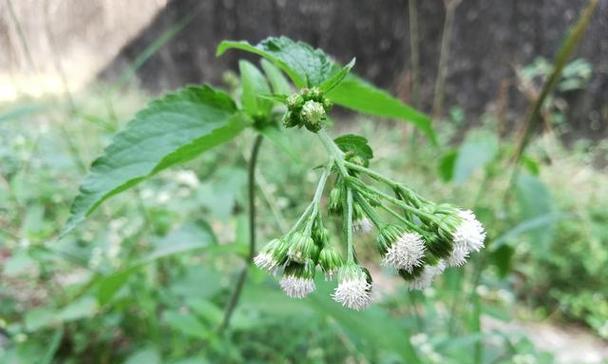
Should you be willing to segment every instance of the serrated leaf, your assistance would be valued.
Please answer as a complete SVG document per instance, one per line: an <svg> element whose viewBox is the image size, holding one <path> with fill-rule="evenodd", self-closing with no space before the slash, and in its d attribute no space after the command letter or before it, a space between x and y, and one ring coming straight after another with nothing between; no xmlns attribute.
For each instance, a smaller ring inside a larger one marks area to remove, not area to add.
<svg viewBox="0 0 608 364"><path fill-rule="evenodd" d="M80 188L80 193L72 204L71 214L62 234L66 234L85 218L106 199L131 187L161 170L192 159L208 149L225 142L238 134L245 126L242 115L237 112L236 106L229 96L208 86L195 87L191 86L167 95L149 104L147 108L137 114L124 131L117 134L102 156L93 162L91 169Z"/></svg>
<svg viewBox="0 0 608 364"><path fill-rule="evenodd" d="M257 97L257 95L270 94L270 87L261 71L251 63L244 60L239 60L239 69L241 77L241 84L242 90L241 103L245 111L250 115L255 115L260 114L264 115L268 113L272 107L272 102L269 100Z"/></svg>
<svg viewBox="0 0 608 364"><path fill-rule="evenodd" d="M356 60L354 57L349 63L336 72L328 79L323 82L319 87L323 92L328 92L330 91L341 83L349 73L354 66Z"/></svg>
<svg viewBox="0 0 608 364"><path fill-rule="evenodd" d="M294 41L286 37L269 37L254 46L248 42L244 41L224 41L219 44L216 53L218 57L230 49L238 49L250 52L261 56L267 59L288 75L294 84L298 87L308 87L317 86L330 77L333 72L337 72L332 61L322 50L316 49L305 43Z"/></svg>
<svg viewBox="0 0 608 364"><path fill-rule="evenodd" d="M289 82L278 68L271 63L265 59L261 59L261 65L271 86L274 93L286 95L291 94L292 90Z"/></svg>
<svg viewBox="0 0 608 364"><path fill-rule="evenodd" d="M369 160L373 158L373 151L371 147L370 147L366 138L358 135L350 134L339 136L334 141L336 144L344 153L349 154L349 153L357 156L361 158L368 164Z"/></svg>
<svg viewBox="0 0 608 364"><path fill-rule="evenodd" d="M376 116L399 119L411 123L421 130L425 135L433 144L437 144L435 133L431 125L431 119L426 115L418 111L390 95L390 94L353 75L348 75L344 80L327 94L328 98L335 103L344 107L360 112Z"/></svg>

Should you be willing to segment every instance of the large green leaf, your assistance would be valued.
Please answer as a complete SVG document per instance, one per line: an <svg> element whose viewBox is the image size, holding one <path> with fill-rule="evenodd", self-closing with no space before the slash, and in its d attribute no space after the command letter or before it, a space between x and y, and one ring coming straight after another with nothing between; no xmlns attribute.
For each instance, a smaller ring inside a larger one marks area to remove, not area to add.
<svg viewBox="0 0 608 364"><path fill-rule="evenodd" d="M229 96L208 86L195 87L191 86L167 95L153 102L145 109L139 112L124 131L117 134L102 156L93 162L90 172L80 187L80 193L76 198L72 206L71 215L64 229L63 234L70 231L106 199L131 187L148 177L167 167L190 160L206 150L230 139L237 135L245 126L242 116Z"/></svg>
<svg viewBox="0 0 608 364"><path fill-rule="evenodd" d="M349 75L328 93L328 98L338 105L360 112L381 117L394 118L410 122L418 128L436 145L436 137L432 127L430 118L426 115L418 111L395 98L388 93L353 75Z"/></svg>
<svg viewBox="0 0 608 364"><path fill-rule="evenodd" d="M239 63L239 69L241 76L241 81L242 93L241 100L242 106L247 113L252 116L259 114L265 115L272 109L272 101L262 98L258 98L258 95L267 95L271 93L269 85L261 71L256 66L249 62L242 59Z"/></svg>
<svg viewBox="0 0 608 364"><path fill-rule="evenodd" d="M219 56L231 49L238 49L257 54L267 59L273 63L290 77L294 84L298 87L310 87L319 85L339 70L331 60L322 50L316 49L305 43L301 42L296 42L286 37L270 37L255 45L245 41L224 41L220 43L217 49L216 55Z"/></svg>
<svg viewBox="0 0 608 364"><path fill-rule="evenodd" d="M337 104L360 112L382 117L395 118L411 122L415 125L436 145L436 138L432 128L430 118L367 82L349 73L354 63L354 59L344 67L339 66L326 53L303 42L296 42L286 37L270 37L255 45L245 41L224 41L219 44L216 54L221 55L230 49L239 49L259 55L270 61L289 76L293 83L299 88L317 86L328 92L329 98Z"/></svg>

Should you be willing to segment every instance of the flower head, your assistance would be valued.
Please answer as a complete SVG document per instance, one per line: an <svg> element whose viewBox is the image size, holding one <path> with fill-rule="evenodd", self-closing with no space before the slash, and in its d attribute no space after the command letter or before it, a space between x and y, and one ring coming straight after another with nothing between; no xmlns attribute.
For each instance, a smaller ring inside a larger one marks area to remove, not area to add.
<svg viewBox="0 0 608 364"><path fill-rule="evenodd" d="M353 222L353 229L360 232L364 233L368 233L372 231L373 226L370 220L366 217L363 217L358 219Z"/></svg>
<svg viewBox="0 0 608 364"><path fill-rule="evenodd" d="M314 240L309 236L303 234L299 232L297 232L292 235L290 240L291 244L290 245L287 253L289 260L297 263L304 264L307 260L312 259L316 260L319 248L315 244Z"/></svg>
<svg viewBox="0 0 608 364"><path fill-rule="evenodd" d="M446 260L447 265L451 267L456 267L464 265L470 253L468 246L461 241L455 241L453 244L452 250Z"/></svg>
<svg viewBox="0 0 608 364"><path fill-rule="evenodd" d="M254 264L261 269L271 272L275 272L278 268L286 262L287 256L287 247L284 241L277 239L273 239L261 249L259 253L255 256L254 260Z"/></svg>
<svg viewBox="0 0 608 364"><path fill-rule="evenodd" d="M338 273L339 283L332 296L335 301L341 304L345 307L355 310L360 310L365 308L372 303L371 288L372 290L371 278L367 272L360 266L354 263L349 263L340 269Z"/></svg>
<svg viewBox="0 0 608 364"><path fill-rule="evenodd" d="M445 270L446 266L444 262L441 260L435 265L429 265L425 266L422 272L416 277L409 282L409 286L410 290L422 290L429 287L432 283L436 276L440 275Z"/></svg>
<svg viewBox="0 0 608 364"><path fill-rule="evenodd" d="M315 132L319 131L323 127L323 122L326 118L326 112L322 103L311 100L307 100L302 107L301 116L305 126L309 131Z"/></svg>
<svg viewBox="0 0 608 364"><path fill-rule="evenodd" d="M454 242L458 244L459 242L465 244L469 251L474 251L476 252L483 248L486 235L483 225L479 222L474 214L471 210L458 210L458 216L461 220L460 224L457 228L454 234Z"/></svg>
<svg viewBox="0 0 608 364"><path fill-rule="evenodd" d="M421 235L414 232L404 232L389 246L383 259L383 264L399 269L403 269L411 273L415 267L421 266L425 251L425 244Z"/></svg>
<svg viewBox="0 0 608 364"><path fill-rule="evenodd" d="M316 287L314 282L315 266L313 262L309 260L306 263L302 264L292 262L287 265L279 283L282 289L289 297L296 298L303 298L315 290Z"/></svg>

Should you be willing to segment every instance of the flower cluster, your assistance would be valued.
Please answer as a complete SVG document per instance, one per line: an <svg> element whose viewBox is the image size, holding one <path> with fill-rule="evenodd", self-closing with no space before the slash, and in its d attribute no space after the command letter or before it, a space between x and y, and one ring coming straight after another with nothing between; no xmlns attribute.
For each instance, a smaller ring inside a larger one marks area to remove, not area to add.
<svg viewBox="0 0 608 364"><path fill-rule="evenodd" d="M287 127L299 127L304 126L309 130L316 133L325 125L327 118L327 114L331 109L332 105L330 101L324 97L321 91L317 87L309 88L305 88L287 98L287 106L288 110L283 119L283 124Z"/></svg>
<svg viewBox="0 0 608 364"><path fill-rule="evenodd" d="M483 247L486 234L484 228L472 211L460 209L447 204L438 204L424 198L402 184L369 169L369 161L373 154L364 137L352 136L333 141L322 128L329 105L318 89L304 89L288 98L288 111L285 117L286 126L304 126L317 134L328 153L329 159L317 186L313 200L293 227L284 237L270 241L253 260L259 268L281 275L280 286L289 297L304 298L315 290L315 272L320 269L328 281L337 278L338 284L332 296L335 301L350 309L360 310L372 304L372 275L358 262L353 233L369 233L376 228L375 247L381 256L380 263L393 270L408 282L410 289L426 289L447 267L459 267L465 264L470 255ZM330 234L322 221L322 196L328 180L333 182L327 204L328 212L342 219L343 247L331 243Z"/></svg>

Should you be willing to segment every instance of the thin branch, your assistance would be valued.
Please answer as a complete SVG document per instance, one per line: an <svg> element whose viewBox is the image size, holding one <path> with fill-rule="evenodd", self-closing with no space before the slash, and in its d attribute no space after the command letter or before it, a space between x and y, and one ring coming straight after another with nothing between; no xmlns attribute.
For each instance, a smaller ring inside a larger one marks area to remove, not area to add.
<svg viewBox="0 0 608 364"><path fill-rule="evenodd" d="M445 93L445 83L448 71L448 66L450 47L455 11L461 0L444 0L446 14L444 24L442 36L439 60L436 83L435 84L432 113L435 119L439 117L443 114L443 108Z"/></svg>
<svg viewBox="0 0 608 364"><path fill-rule="evenodd" d="M259 152L263 139L262 135L258 134L255 139L248 165L248 192L249 214L249 252L245 264L240 273L234 290L227 304L224 317L219 329L222 333L229 325L231 318L240 298L246 279L249 268L255 255L256 235L255 237L256 227L255 192L256 185L255 180L255 170Z"/></svg>

